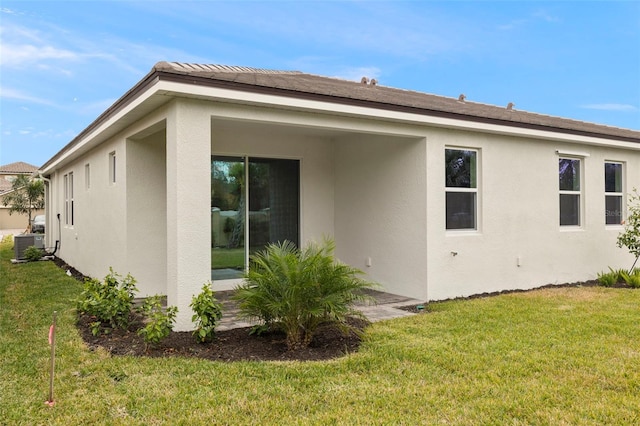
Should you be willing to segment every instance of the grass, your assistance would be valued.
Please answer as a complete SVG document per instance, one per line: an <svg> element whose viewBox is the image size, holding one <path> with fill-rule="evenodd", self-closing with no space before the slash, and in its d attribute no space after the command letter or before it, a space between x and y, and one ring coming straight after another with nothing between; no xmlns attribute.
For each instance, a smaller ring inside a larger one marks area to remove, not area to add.
<svg viewBox="0 0 640 426"><path fill-rule="evenodd" d="M0 423L11 425L83 425L87 424L140 425L182 424L385 425L394 424L625 425L640 424L640 291L597 287L547 289L480 299L430 304L429 313L375 324L368 330L361 351L338 360L322 362L245 362L229 364L191 359L138 359L127 357L112 357L103 351L89 352L75 330L72 299L79 295L81 285L48 262L10 265L11 244L5 241L0 247ZM47 407L49 350L46 338L53 310L59 311L54 407Z"/></svg>
<svg viewBox="0 0 640 426"><path fill-rule="evenodd" d="M223 248L211 248L211 269L224 269L228 268L233 269L238 269L242 270L244 268L245 258L244 247L236 248L231 249Z"/></svg>

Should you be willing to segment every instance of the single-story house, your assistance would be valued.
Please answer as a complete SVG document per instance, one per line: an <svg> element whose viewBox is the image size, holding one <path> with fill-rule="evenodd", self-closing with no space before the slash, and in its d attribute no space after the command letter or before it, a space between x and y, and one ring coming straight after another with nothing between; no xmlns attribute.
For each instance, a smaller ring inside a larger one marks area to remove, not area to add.
<svg viewBox="0 0 640 426"><path fill-rule="evenodd" d="M629 267L634 259L615 243L625 217L627 193L640 185L640 131L612 127L522 111L510 105L502 107L417 92L386 87L366 78L356 82L303 73L228 66L161 62L39 170L46 181L47 246L60 242L57 255L85 274L102 278L110 267L122 274L130 273L137 279L141 295L167 294L169 304L179 306L176 330L191 330L189 303L205 282L212 281L216 291L235 287L251 253L268 243L287 239L299 244L329 236L335 238L337 258L359 269L389 292L427 301L589 279L608 267Z"/></svg>

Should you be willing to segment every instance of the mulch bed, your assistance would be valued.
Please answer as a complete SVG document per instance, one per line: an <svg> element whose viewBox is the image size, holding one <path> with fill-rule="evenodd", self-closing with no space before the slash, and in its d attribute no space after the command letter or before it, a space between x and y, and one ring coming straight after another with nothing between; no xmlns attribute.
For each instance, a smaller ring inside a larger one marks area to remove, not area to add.
<svg viewBox="0 0 640 426"><path fill-rule="evenodd" d="M369 325L367 321L351 317L349 323L355 331L345 333L332 324L322 325L317 331L309 347L293 351L288 351L284 332L269 332L258 335L250 335L251 328L240 328L216 332L216 337L212 342L199 343L190 332L173 332L157 346L147 346L142 337L137 334L137 330L143 326L140 316L133 314L128 330L115 329L106 334L92 335L89 324L94 320L86 315L78 317L77 326L82 337L90 350L104 349L113 355L160 357L178 356L200 358L226 362L250 360L259 361L309 361L333 359L358 351L361 341L360 333ZM58 258L54 258L54 262L71 276L82 281L87 277Z"/></svg>
<svg viewBox="0 0 640 426"><path fill-rule="evenodd" d="M325 360L344 356L345 354L357 352L361 341L360 337L354 331L345 334L334 326L326 325L320 327L309 347L294 351L288 351L284 334L280 332L270 332L259 335L249 335L250 328L240 328L216 332L216 338L211 342L199 344L190 332L173 332L157 346L146 347L143 338L135 332L142 324L139 318L135 318L128 330L115 329L108 334L93 336L89 327L92 318L81 315L78 319L78 329L90 350L103 348L114 355L161 357L173 356L192 357L221 361L238 361L245 360L262 361L287 360L306 361ZM363 330L369 323L354 318L351 323L357 330Z"/></svg>
<svg viewBox="0 0 640 426"><path fill-rule="evenodd" d="M354 318L350 319L350 325L356 330L345 334L335 326L328 324L320 327L309 347L294 351L288 351L284 332L269 332L258 335L249 335L251 328L240 328L216 332L216 337L212 342L200 343L194 338L191 332L173 332L158 345L148 347L136 332L142 325L141 318L134 315L128 330L112 330L109 334L92 335L89 325L92 319L86 316L79 316L77 324L79 331L90 350L102 348L114 355L161 357L175 356L200 358L226 362L250 360L261 361L309 361L333 359L358 351L361 341L360 333L370 324L366 321ZM58 258L54 258L54 262L78 280L84 281L85 276ZM594 286L599 285L596 280L558 285L548 285L540 288ZM413 313L424 313L429 311L428 304L407 306L399 308ZM531 290L508 290L499 292L480 294L460 299L487 297L503 294L521 292ZM620 284L615 287L629 287L624 284Z"/></svg>

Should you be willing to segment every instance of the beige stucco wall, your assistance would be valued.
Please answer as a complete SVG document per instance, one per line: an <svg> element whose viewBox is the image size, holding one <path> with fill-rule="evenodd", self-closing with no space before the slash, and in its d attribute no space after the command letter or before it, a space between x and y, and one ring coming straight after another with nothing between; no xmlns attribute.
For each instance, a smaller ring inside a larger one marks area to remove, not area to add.
<svg viewBox="0 0 640 426"><path fill-rule="evenodd" d="M620 227L604 226L604 160L626 161L627 190L640 184L640 154L636 151L580 143L558 142L540 137L493 135L488 133L398 122L388 117L364 119L347 113L325 114L189 99L173 100L52 173L47 213L50 227L58 222L55 214L64 212L63 174L74 171L76 213L74 226L62 225L60 235L48 234L48 246L61 239L60 256L85 274L103 278L110 266L118 273L136 276L142 294L167 293L169 304L179 306L177 330L192 329L189 301L210 278L211 227L210 196L210 155L251 156L300 159L301 166L301 241L319 240L325 235L335 237L338 257L363 271L388 291L425 300L435 300L486 292L587 279L608 267L630 266L630 256L614 246ZM479 230L471 232L446 232L445 227L444 149L449 146L480 150ZM584 226L580 229L559 229L558 220L558 149L584 153ZM109 183L108 153L117 152L117 183ZM85 164L91 164L91 187L85 188ZM237 282L214 282L214 289L230 288Z"/></svg>
<svg viewBox="0 0 640 426"><path fill-rule="evenodd" d="M28 223L28 214L22 214L14 213L10 215L9 212L9 208L4 206L0 205L0 229L21 229L26 230ZM44 210L34 210L32 213L32 219L37 215L44 214ZM0 204L2 204L1 199Z"/></svg>
<svg viewBox="0 0 640 426"><path fill-rule="evenodd" d="M426 259L427 250L426 239L427 215L426 196L426 145L424 139L418 138L411 139L376 135L349 135L337 140L335 146L335 177L336 187L335 210L337 255L342 260L364 271L370 279L377 282L387 291L413 297L423 297L426 293L427 282Z"/></svg>
<svg viewBox="0 0 640 426"><path fill-rule="evenodd" d="M126 190L127 186L126 161L127 156L125 138L120 134L82 156L72 163L58 170L51 180L51 189L50 204L47 208L48 212L48 227L56 232L47 233L48 245L54 246L56 240L60 240L58 255L86 275L101 278L107 274L111 266L116 273L126 275L130 270L127 255L126 237L127 233L126 214ZM65 222L64 175L71 172L74 177L74 225ZM112 151L116 153L116 182L111 184L109 176L109 155ZM86 185L85 165L89 164L90 186ZM58 226L58 213L60 225Z"/></svg>
<svg viewBox="0 0 640 426"><path fill-rule="evenodd" d="M630 267L633 260L625 250L616 247L615 240L622 226L605 226L604 185L604 160L625 161L627 191L639 183L640 152L634 151L503 136L475 134L451 130L432 132L428 138L427 177L429 188L427 193L428 217L427 236L428 298L434 300L512 289L525 289L545 285L571 282L595 278L597 273L611 267ZM444 151L447 146L474 148L480 150L479 231L445 231ZM578 228L559 227L558 158L557 150L587 155L583 160L583 226Z"/></svg>

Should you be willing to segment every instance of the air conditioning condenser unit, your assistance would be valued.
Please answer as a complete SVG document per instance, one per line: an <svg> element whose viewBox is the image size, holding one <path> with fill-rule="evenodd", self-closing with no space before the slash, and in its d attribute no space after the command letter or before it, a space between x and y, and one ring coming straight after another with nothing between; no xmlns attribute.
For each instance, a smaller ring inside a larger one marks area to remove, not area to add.
<svg viewBox="0 0 640 426"><path fill-rule="evenodd" d="M14 236L14 251L16 260L21 260L25 259L24 252L28 247L33 246L40 249L45 249L45 234L24 234Z"/></svg>

